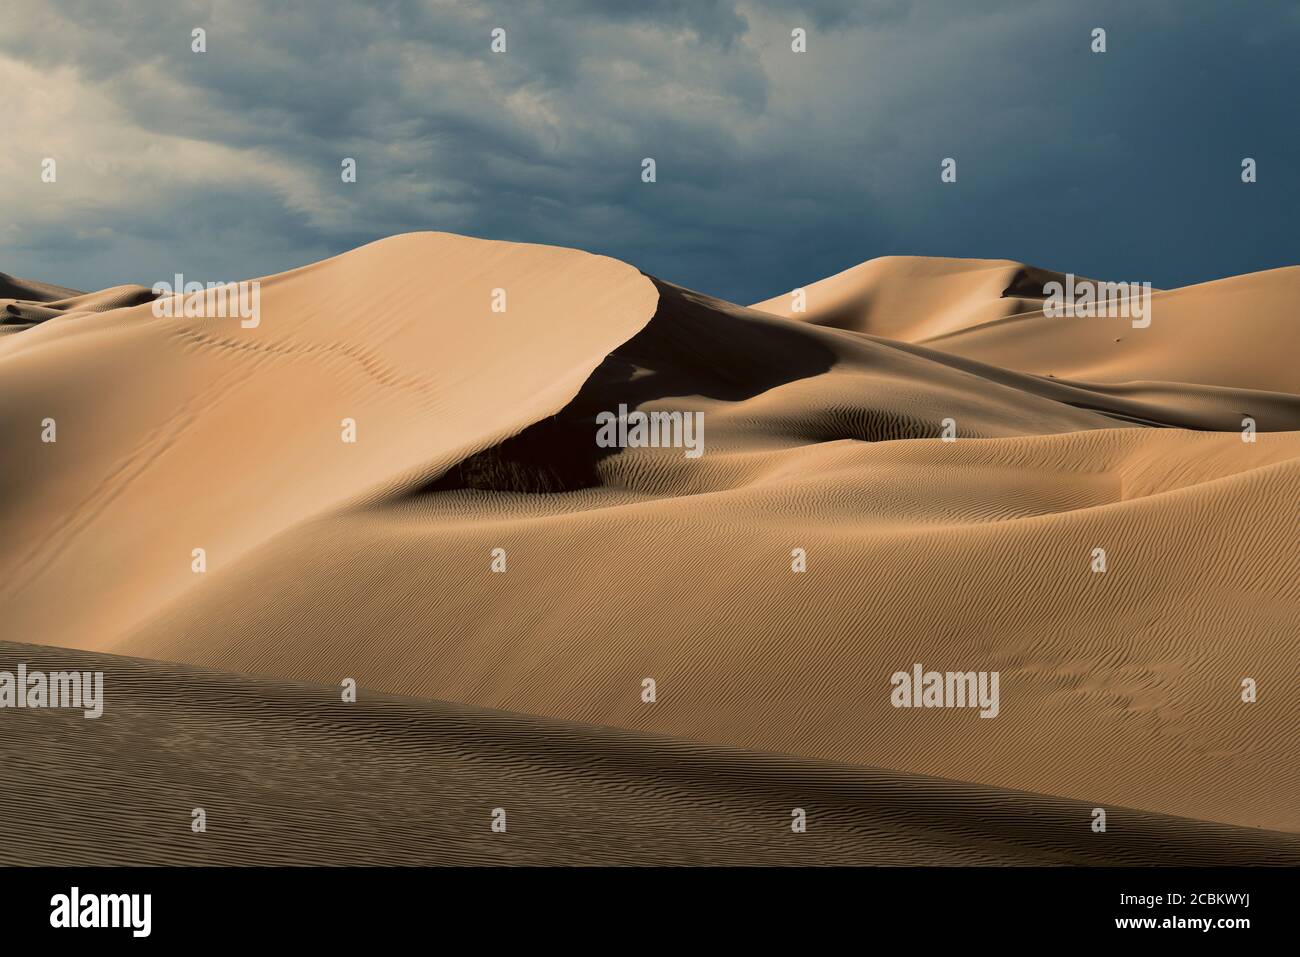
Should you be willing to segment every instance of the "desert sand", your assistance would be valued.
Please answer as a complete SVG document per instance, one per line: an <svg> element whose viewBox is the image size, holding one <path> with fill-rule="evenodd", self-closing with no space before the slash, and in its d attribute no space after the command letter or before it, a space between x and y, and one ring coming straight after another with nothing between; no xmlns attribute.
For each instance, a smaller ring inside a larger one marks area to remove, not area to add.
<svg viewBox="0 0 1300 957"><path fill-rule="evenodd" d="M1080 802L881 770L815 761L378 693L344 705L333 687L291 683L97 654L0 642L0 668L102 670L113 679L113 709L97 722L61 711L15 711L0 744L6 768L22 768L0 793L0 864L102 865L123 862L160 865L673 864L1034 864L1295 864L1300 861L1300 835L1200 822L1128 810L1104 836L1079 827L1091 808ZM203 807L209 828L199 836L190 829L192 805ZM789 828L794 807L806 813L809 830L798 835ZM505 805L506 832L490 830L491 810Z"/></svg>
<svg viewBox="0 0 1300 957"><path fill-rule="evenodd" d="M678 287L617 261L572 250L423 233L393 237L261 282L261 320L156 318L149 289L125 285L93 294L0 276L0 400L3 404L0 590L4 660L89 660L105 671L106 713L95 722L60 712L0 712L0 751L36 756L3 816L32 826L62 794L61 839L42 831L25 862L356 862L1295 863L1300 860L1300 537L1300 370L1294 361L1300 267L1153 293L1152 323L1045 316L1041 286L1059 274L1011 262L884 257L807 287L807 312L793 313L788 295L745 308ZM1002 704L991 721L972 710L893 708L889 676L918 662L939 670L999 671ZM674 448L599 449L594 416L617 407L704 413L706 452L693 460ZM244 823L203 845L189 833L189 811L208 795ZM487 830L487 808L518 807L507 842ZM812 805L807 834L791 835L790 808ZM344 678L361 685L357 704L338 703ZM1090 831L1094 807L1108 809L1108 833ZM177 834L159 837L157 822L174 812ZM1258 700L1242 702L1242 679L1257 683ZM666 822L707 817L688 834ZM57 422L57 442L41 441L44 420Z"/></svg>

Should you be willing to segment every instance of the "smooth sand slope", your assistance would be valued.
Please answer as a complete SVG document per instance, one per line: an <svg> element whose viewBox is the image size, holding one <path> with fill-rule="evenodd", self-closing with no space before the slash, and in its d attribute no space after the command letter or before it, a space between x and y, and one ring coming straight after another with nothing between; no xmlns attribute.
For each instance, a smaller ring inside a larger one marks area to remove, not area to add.
<svg viewBox="0 0 1300 957"><path fill-rule="evenodd" d="M0 400L5 458L0 474L6 501L0 516L0 601L13 637L98 647L199 582L191 569L191 550L204 547L212 568L227 567L276 532L334 507L367 489L445 466L563 407L609 350L638 331L655 311L654 287L628 265L574 251L419 234L371 244L339 258L262 281L260 325L245 329L238 318L155 319L151 304L51 320L0 343ZM509 324L490 313L491 289L509 276ZM58 442L43 444L41 422L55 419ZM342 443L343 419L355 420L358 442ZM76 582L79 600L69 601L69 582Z"/></svg>
<svg viewBox="0 0 1300 957"><path fill-rule="evenodd" d="M1046 272L1011 263L887 258L811 286L806 316L781 316L781 297L748 310L642 276L626 265L573 251L414 233L263 281L262 321L153 319L149 305L50 317L0 341L0 394L6 447L25 449L2 463L0 602L13 639L337 686L349 676L368 689L625 730L750 751L935 778L1252 829L1300 832L1300 666L1296 652L1300 616L1300 373L1281 345L1295 340L1300 270L1281 270L1156 294L1151 328L1133 330L1125 319L1047 319L1040 308ZM928 669L1001 672L1001 711L891 708L889 676L918 662ZM619 407L705 413L705 454L693 460L675 448L597 449L594 415ZM987 850L973 843L909 862L974 860ZM1026 836L1005 859L1046 860ZM58 419L58 443L39 442L43 417ZM358 442L339 441L342 418L357 419ZM492 289L507 289L508 312L490 312ZM207 573L191 571L192 548L207 548ZM1242 416L1258 420L1256 442L1241 441ZM1240 701L1245 677L1258 682L1258 702ZM807 572L791 572L791 550L806 551ZM1106 573L1091 572L1093 549L1106 549ZM945 418L955 420L957 442L939 440ZM505 549L508 570L492 572L493 549ZM657 701L642 701L644 678L656 679Z"/></svg>

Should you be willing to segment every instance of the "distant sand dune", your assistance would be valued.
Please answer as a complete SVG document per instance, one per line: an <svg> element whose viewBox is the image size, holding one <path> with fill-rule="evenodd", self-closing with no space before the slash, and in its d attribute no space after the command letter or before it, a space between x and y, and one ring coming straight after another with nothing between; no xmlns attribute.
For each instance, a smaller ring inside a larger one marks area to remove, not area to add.
<svg viewBox="0 0 1300 957"><path fill-rule="evenodd" d="M793 299L788 293L754 305L753 309L819 325L910 342L921 342L1041 309L1043 284L1064 278L1062 274L1005 260L977 260L908 256L888 256L873 259L805 287L807 299L804 313L792 312Z"/></svg>
<svg viewBox="0 0 1300 957"><path fill-rule="evenodd" d="M0 300L18 300L38 302L49 302L79 296L85 294L76 290L47 283L19 278L0 272Z"/></svg>
<svg viewBox="0 0 1300 957"><path fill-rule="evenodd" d="M788 294L754 305L752 309L803 321L916 344L1015 371L1105 383L1122 383L1143 380L1280 393L1292 399L1300 392L1300 369L1285 350L1269 349L1271 341L1289 341L1296 333L1295 297L1300 294L1300 265L1153 293L1152 324L1139 331L1125 318L1053 318L1043 314L1043 284L1064 279L1061 274L1007 261L882 257L807 287L807 313L794 314Z"/></svg>
<svg viewBox="0 0 1300 957"><path fill-rule="evenodd" d="M1134 330L1126 319L1046 318L1041 285L1060 275L1014 263L887 257L808 286L808 314L787 315L788 296L746 309L648 277L619 262L568 250L413 233L262 281L262 321L154 319L147 302L93 313L90 297L15 301L31 320L0 341L0 430L19 455L0 462L0 609L14 639L336 687L347 676L376 691L614 728L691 742L705 764L732 750L793 754L818 781L839 765L888 769L899 795L920 775L966 782L977 805L1017 806L1012 790L1241 828L1300 833L1300 662L1295 653L1300 617L1300 374L1293 360L1300 268L1155 293L1151 328ZM999 670L1003 697L1000 715L891 708L888 676L917 662L934 669ZM597 448L594 416L619 407L704 413L706 450ZM981 812L952 794L951 836L911 856L916 861L1102 859L1057 828L1001 848L982 842L957 819ZM1242 832L1195 830L1177 853L1222 860ZM756 802L779 778L762 761L745 767ZM260 686L272 712L300 699L283 684ZM158 664L160 687L185 687L189 672ZM729 858L707 839L674 852ZM58 444L39 442L44 417L58 420ZM874 854L839 834L847 860ZM339 441L345 417L356 418L358 443ZM658 702L640 701L643 678L656 678ZM207 573L190 571L194 547L207 549ZM1240 701L1245 677L1259 683L1258 703ZM489 310L492 289L508 291L507 312ZM791 573L794 548L807 551L807 572ZM1094 548L1106 549L1107 572L1090 571ZM509 555L505 575L490 570L495 548ZM958 441L940 441L944 419L954 419ZM1254 443L1241 440L1245 416L1258 424ZM876 799L837 791L839 806ZM1260 838L1286 858L1290 843Z"/></svg>
<svg viewBox="0 0 1300 957"><path fill-rule="evenodd" d="M45 283L17 278L0 272L0 337L30 328L34 325L57 314L61 311L51 306L58 301L84 295L78 291Z"/></svg>

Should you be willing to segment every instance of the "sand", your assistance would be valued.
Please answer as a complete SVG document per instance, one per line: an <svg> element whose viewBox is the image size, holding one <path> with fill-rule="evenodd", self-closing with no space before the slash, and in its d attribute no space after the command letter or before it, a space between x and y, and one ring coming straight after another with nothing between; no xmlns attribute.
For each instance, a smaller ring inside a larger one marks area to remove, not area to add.
<svg viewBox="0 0 1300 957"><path fill-rule="evenodd" d="M333 687L289 683L98 654L0 642L0 668L101 670L113 677L113 706L93 723L62 711L14 711L0 740L0 756L13 773L0 793L0 864L109 864L346 865L369 864L877 864L881 865L1300 864L1300 835L1196 822L1115 807L1105 836L1088 830L1091 807L1078 802L892 772L812 761L390 695L368 694L344 705ZM797 809L805 815L807 830L796 835L789 826ZM492 831L493 811L504 810L505 831ZM195 807L205 812L205 831L193 831Z"/></svg>
<svg viewBox="0 0 1300 957"><path fill-rule="evenodd" d="M314 844L292 834L307 806L342 820L327 846L340 862L737 862L1012 863L1294 862L1300 825L1300 630L1300 371L1293 362L1300 269L1283 269L1153 294L1152 323L1045 316L1041 285L1060 275L1010 262L886 257L806 287L808 312L792 313L788 295L744 309L578 251L422 233L394 237L261 282L261 320L155 318L148 289L126 286L91 294L4 278L12 330L0 340L3 439L0 595L6 638L38 655L83 654L104 663L109 704L92 734L48 733L56 712L0 712L0 750L43 736L51 753L5 815L39 817L38 793L82 789L89 809L113 779L103 748L161 795L113 816L64 822L74 835L33 845L31 862L96 859L95 828L111 830L130 861L303 862ZM889 676L918 662L937 670L998 671L999 711L893 708ZM596 413L619 408L704 413L705 454L689 459L680 448L599 449L594 441ZM157 807L202 803L195 790L260 807L256 824L205 845L148 836ZM412 812L424 781L454 818L515 800L545 819L546 838L503 842ZM170 726L247 765L239 781L190 786L195 758L134 760L165 746ZM347 810L376 778L395 780L374 806L405 808L418 848ZM791 835L788 809L811 788L827 809L805 835ZM715 825L669 837L661 821L721 802ZM345 781L324 771L331 749L352 754L366 741L366 770ZM363 688L357 705L332 704L345 677ZM660 837L634 852L617 835L648 829ZM1095 806L1117 821L1105 835L1089 828ZM300 748L288 762L270 755L279 740ZM556 738L581 742L580 755L555 753ZM57 443L40 441L45 417L57 420ZM1242 702L1242 679L1254 679L1258 700ZM506 312L490 309L495 288L508 293ZM672 768L692 767L686 792Z"/></svg>

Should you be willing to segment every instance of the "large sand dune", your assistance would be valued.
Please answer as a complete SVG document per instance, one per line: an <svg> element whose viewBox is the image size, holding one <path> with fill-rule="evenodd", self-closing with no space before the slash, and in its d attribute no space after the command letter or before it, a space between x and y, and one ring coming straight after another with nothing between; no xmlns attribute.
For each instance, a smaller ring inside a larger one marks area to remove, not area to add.
<svg viewBox="0 0 1300 957"><path fill-rule="evenodd" d="M129 286L92 294L5 279L13 332L0 339L0 429L9 454L0 466L0 602L8 639L271 678L255 687L280 736L327 749L343 739L287 714L303 697L283 681L339 686L531 715L490 732L519 739L490 772L516 782L541 772L553 720L622 729L596 749L657 756L629 782L567 781L627 827L643 827L679 796L660 778L665 735L698 767L732 768L729 748L744 751L744 793L728 810L740 828L767 802L787 802L796 765L799 788L854 767L865 775L835 792L841 820L889 789L944 817L938 845L904 834L894 856L909 861L1152 861L1173 827L1178 860L1287 859L1294 840L1252 831L1300 833L1300 629L1300 371L1293 361L1300 268L1154 293L1152 323L1044 315L1041 286L1058 274L1010 263L889 257L807 287L808 312L792 314L785 296L745 309L648 277L621 263L569 250L413 233L261 282L261 321L155 318L148 290ZM897 709L890 704L890 675L920 662L935 670L999 671L1001 710L991 721L968 709ZM619 408L703 413L705 450L597 447L595 416ZM169 706L148 703L146 674L168 697L195 683L252 680L100 657L146 739ZM1143 814L1144 838L1068 832L1077 805ZM882 860L843 834L809 853L746 840L755 860ZM582 860L582 853L475 842L441 850L433 859ZM389 731L409 780L452 773L440 749ZM979 839L968 824L990 807L1043 820L1014 837ZM734 859L704 837L666 850L664 859ZM223 743L260 720L231 703L214 719ZM376 697L363 721L401 725L412 704ZM139 860L196 860L191 849L133 845ZM220 844L210 860L294 859ZM645 788L642 813L596 791ZM335 852L354 861L365 835L351 830ZM40 441L45 418L57 420L58 442ZM412 859L380 841L375 859ZM1242 679L1258 683L1258 701L1241 701ZM340 440L343 419L356 420L357 442ZM207 571L192 571L192 549L206 549ZM490 310L494 289L509 294L506 312ZM1242 441L1242 418L1256 420L1255 442ZM657 701L642 701L643 679L655 678ZM471 711L428 711L434 725ZM792 572L792 550L806 552L807 571ZM589 860L612 860L613 850L591 844ZM1106 549L1106 572L1091 570L1095 548ZM493 549L505 549L507 571L493 572Z"/></svg>
<svg viewBox="0 0 1300 957"><path fill-rule="evenodd" d="M24 864L36 856L50 864L695 864L1300 864L1300 835L1198 822L1114 807L1107 835L1091 833L1089 805L1031 793L996 790L959 782L724 748L700 743L371 693L344 705L333 688L206 672L175 665L0 642L0 668L103 670L114 677L113 706L95 723L58 711L17 711L0 741L0 756L12 773L0 795L0 864ZM808 829L796 835L789 826L796 808L804 813ZM192 829L195 807L204 811L206 831ZM505 811L505 831L490 828L497 808Z"/></svg>

